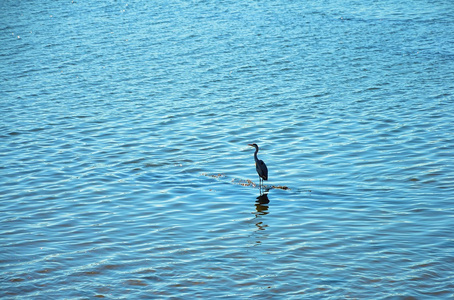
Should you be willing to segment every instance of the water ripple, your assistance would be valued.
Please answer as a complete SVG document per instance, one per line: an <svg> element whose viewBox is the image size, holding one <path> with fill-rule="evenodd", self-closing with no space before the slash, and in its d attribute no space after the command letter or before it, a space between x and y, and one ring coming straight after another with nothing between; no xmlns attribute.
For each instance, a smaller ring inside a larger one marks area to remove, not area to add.
<svg viewBox="0 0 454 300"><path fill-rule="evenodd" d="M452 7L443 3L415 4L411 9L399 3L308 3L301 5L287 1L255 3L214 3L146 2L46 3L30 6L6 1L0 5L0 62L3 67L0 77L1 202L2 289L5 299L23 297L36 299L61 298L228 298L311 298L436 299L453 297L452 206L454 191L452 122L453 118ZM268 203L256 203L259 192L251 147L246 144L256 142L260 147L259 156L269 167Z"/></svg>

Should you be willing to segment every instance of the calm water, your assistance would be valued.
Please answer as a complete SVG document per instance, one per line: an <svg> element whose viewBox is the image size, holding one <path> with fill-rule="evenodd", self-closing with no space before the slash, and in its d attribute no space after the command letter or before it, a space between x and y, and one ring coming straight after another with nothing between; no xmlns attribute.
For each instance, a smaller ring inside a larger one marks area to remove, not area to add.
<svg viewBox="0 0 454 300"><path fill-rule="evenodd" d="M263 1L20 1L5 0L0 2L0 198L0 287L3 299L77 299L100 298L123 299L170 298L351 299L443 299L454 298L454 6L452 1ZM269 167L269 186L284 186L290 189L269 189L267 206L254 203L259 193L252 149L246 144L256 142L260 147L259 156Z"/></svg>

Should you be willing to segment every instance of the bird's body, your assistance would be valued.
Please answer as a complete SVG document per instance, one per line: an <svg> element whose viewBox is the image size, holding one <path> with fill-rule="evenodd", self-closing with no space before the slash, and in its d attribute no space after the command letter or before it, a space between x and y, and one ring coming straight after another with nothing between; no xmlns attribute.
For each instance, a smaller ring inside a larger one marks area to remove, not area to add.
<svg viewBox="0 0 454 300"><path fill-rule="evenodd" d="M247 144L250 146L254 147L256 150L254 154L255 166L256 164L256 170L259 176L260 186L260 190L262 185L262 180L268 180L268 170L266 165L263 160L258 159L257 154L259 150L259 149L258 145L254 143L255 144Z"/></svg>
<svg viewBox="0 0 454 300"><path fill-rule="evenodd" d="M256 154L255 157L256 170L260 178L261 178L264 180L268 180L268 170L266 165L263 160L258 160Z"/></svg>

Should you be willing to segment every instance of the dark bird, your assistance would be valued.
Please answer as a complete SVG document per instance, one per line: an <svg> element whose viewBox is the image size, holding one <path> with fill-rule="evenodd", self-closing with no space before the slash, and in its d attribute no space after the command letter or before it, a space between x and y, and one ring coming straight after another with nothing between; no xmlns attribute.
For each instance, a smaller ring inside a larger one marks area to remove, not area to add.
<svg viewBox="0 0 454 300"><path fill-rule="evenodd" d="M258 145L254 143L255 144L247 144L250 146L254 147L256 150L254 154L255 163L256 167L256 170L259 176L260 186L260 190L261 190L263 182L263 180L268 180L268 170L266 165L263 161L258 159L257 154L259 150L259 149Z"/></svg>

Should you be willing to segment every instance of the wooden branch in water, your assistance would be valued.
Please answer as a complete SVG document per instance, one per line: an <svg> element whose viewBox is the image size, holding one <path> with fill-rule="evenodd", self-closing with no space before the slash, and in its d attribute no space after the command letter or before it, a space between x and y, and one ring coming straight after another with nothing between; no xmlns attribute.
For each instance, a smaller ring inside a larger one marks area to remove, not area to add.
<svg viewBox="0 0 454 300"><path fill-rule="evenodd" d="M258 185L251 180L249 179L244 180L242 179L237 179L235 178L231 180L232 183L237 184L243 186L248 186L257 187ZM276 185L271 185L269 186L267 185L262 186L266 189L273 189L290 190L290 188L286 186ZM222 173L215 174L201 173L202 177L203 176L214 178L219 178L226 177L226 175Z"/></svg>

